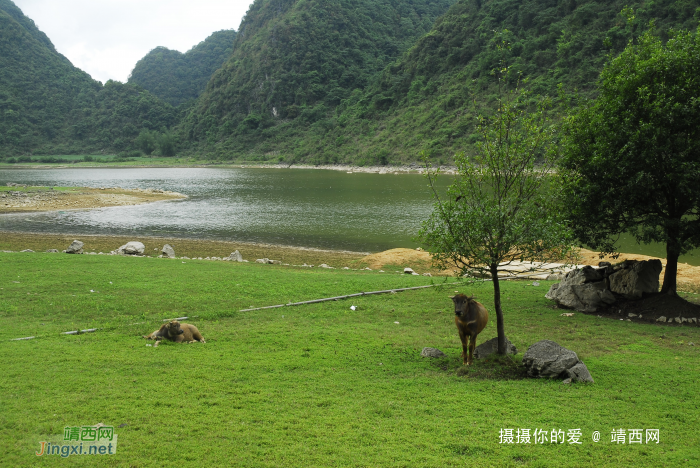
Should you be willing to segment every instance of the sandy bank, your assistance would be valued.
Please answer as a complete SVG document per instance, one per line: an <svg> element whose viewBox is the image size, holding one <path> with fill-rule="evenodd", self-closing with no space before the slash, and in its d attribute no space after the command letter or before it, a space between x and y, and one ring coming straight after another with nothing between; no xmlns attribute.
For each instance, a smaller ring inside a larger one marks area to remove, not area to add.
<svg viewBox="0 0 700 468"><path fill-rule="evenodd" d="M13 213L104 208L105 207L137 205L159 201L182 199L188 198L183 194L155 189L90 188L89 187L69 188L36 187L14 186L4 188L0 193L0 214Z"/></svg>
<svg viewBox="0 0 700 468"><path fill-rule="evenodd" d="M452 274L448 271L441 271L433 267L429 252L401 248L393 249L369 255L361 259L361 263L373 269L389 268L391 266L409 266L419 273L426 272L433 274ZM700 267L688 265L687 263L679 263L678 268L677 280L679 290L696 291L700 290ZM598 253L584 249L580 249L577 264L597 266L600 261L607 261L614 263L621 262L625 260L648 260L658 257L622 253L617 259L607 256L601 259ZM662 283L665 271L666 259L660 258L664 269L659 276Z"/></svg>

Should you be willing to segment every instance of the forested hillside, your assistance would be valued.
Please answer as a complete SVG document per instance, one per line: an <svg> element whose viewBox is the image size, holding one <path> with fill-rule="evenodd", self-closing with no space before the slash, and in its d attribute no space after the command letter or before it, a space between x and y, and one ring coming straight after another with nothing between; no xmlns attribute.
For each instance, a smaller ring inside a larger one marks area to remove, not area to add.
<svg viewBox="0 0 700 468"><path fill-rule="evenodd" d="M112 82L103 85L72 65L65 57L58 53L46 35L9 0L0 0L0 157L18 154L67 154L88 151L119 151L131 148L134 140L143 129L160 130L172 126L176 121L176 114L172 107L139 87Z"/></svg>
<svg viewBox="0 0 700 468"><path fill-rule="evenodd" d="M661 35L670 27L697 28L699 0L667 0L632 2L617 0L460 0L399 58L377 73L353 49L335 45L348 43L338 37L362 37L330 19L341 18L351 2L333 2L324 7L310 1L282 11L271 9L272 3L258 0L244 22L250 29L238 37L233 56L212 80L195 113L189 116L184 128L189 139L200 144L195 148L221 156L268 159L277 155L287 161L328 162L357 162L368 164L415 161L422 149L447 164L458 150L470 151L477 137L474 133L475 100L485 109L494 98L492 70L503 57L529 81L527 85L534 93L556 95L558 82L569 90L578 89L585 94L592 90L607 53L621 52L628 40L647 28L649 20L654 19ZM365 58L372 51L382 50L381 41L367 36L375 47L356 41ZM305 31L318 47L317 53L309 53L298 29ZM512 47L506 55L498 54L493 43L506 39ZM328 25L325 29L314 26L317 18ZM630 9L626 15L620 13L627 5ZM361 78L347 83L348 76ZM370 11L369 5L362 5L363 11Z"/></svg>
<svg viewBox="0 0 700 468"><path fill-rule="evenodd" d="M163 47L157 47L136 63L127 83L139 85L161 99L175 106L197 98L205 88L212 75L225 61L230 56L236 34L235 30L224 30L213 33L206 39L185 53Z"/></svg>
<svg viewBox="0 0 700 468"><path fill-rule="evenodd" d="M696 29L700 16L700 0L648 0L632 2L620 0L393 0L254 0L238 31L219 31L184 54L158 47L138 63L128 84L109 82L103 85L72 65L10 0L0 0L0 157L25 154L65 154L92 151L119 152L139 148L148 154L160 142L169 141L168 155L174 152L172 127L181 140L180 150L206 158L322 163L343 162L374 164L415 161L424 149L438 162L449 163L457 151L472 151L475 142L474 121L478 112L486 112L495 98L492 70L503 58L528 81L527 85L534 93L556 95L558 84L590 96L607 54L620 52L628 41L646 30L651 19L662 38L670 28ZM505 39L511 46L506 53L498 53L493 45Z"/></svg>
<svg viewBox="0 0 700 468"><path fill-rule="evenodd" d="M394 60L432 27L436 18L447 10L452 0L256 0L242 21L231 58L216 72L183 125L184 134L194 145L196 151L209 151L225 158L247 155L253 157L275 150L286 150L295 137L309 130L324 132L330 123L328 117L341 102L364 89L386 65Z"/></svg>
<svg viewBox="0 0 700 468"><path fill-rule="evenodd" d="M642 2L587 0L508 0L494 1L460 0L400 60L386 68L363 95L343 103L334 116L337 124L323 136L308 134L304 146L306 151L295 156L302 159L341 160L363 160L370 165L393 161L416 160L420 150L426 150L438 161L449 162L456 151L471 151L477 137L474 133L474 115L485 111L495 98L492 71L503 58L528 81L526 86L535 93L556 96L559 82L569 91L576 89L587 96L592 90L608 53L620 53L629 40L647 29L650 20L654 20L659 34L664 37L669 28L697 28L700 17L698 0L663 0ZM504 55L495 48L495 42L505 40L512 46ZM626 6L630 8L625 14L620 13ZM480 109L474 108L475 99Z"/></svg>

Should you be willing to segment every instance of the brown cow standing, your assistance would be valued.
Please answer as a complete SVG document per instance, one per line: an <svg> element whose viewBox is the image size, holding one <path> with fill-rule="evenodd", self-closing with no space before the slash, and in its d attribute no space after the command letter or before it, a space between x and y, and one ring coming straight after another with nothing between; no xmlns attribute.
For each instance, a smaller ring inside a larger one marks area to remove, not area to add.
<svg viewBox="0 0 700 468"><path fill-rule="evenodd" d="M488 313L485 307L474 299L463 294L458 294L450 298L453 300L455 308L455 323L458 329L463 348L462 356L464 365L472 365L472 358L477 335L485 328L488 322Z"/></svg>

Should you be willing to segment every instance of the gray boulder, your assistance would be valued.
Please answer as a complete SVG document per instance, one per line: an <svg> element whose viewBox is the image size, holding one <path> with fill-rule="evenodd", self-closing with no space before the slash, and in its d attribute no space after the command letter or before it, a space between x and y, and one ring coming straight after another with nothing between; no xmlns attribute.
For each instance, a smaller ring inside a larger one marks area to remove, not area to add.
<svg viewBox="0 0 700 468"><path fill-rule="evenodd" d="M656 293L659 289L659 275L662 269L661 261L657 259L643 261L630 261L624 262L623 267L609 276L609 289L615 293L620 294L629 299L641 298L644 293Z"/></svg>
<svg viewBox="0 0 700 468"><path fill-rule="evenodd" d="M236 250L232 253L231 253L229 257L225 258L225 260L233 261L238 262L243 262L243 258L241 254L238 250Z"/></svg>
<svg viewBox="0 0 700 468"><path fill-rule="evenodd" d="M21 251L22 252L28 252L33 253L34 251L30 249L26 249Z"/></svg>
<svg viewBox="0 0 700 468"><path fill-rule="evenodd" d="M495 337L477 346L474 351L474 357L478 359L482 359L492 354L497 353L498 349L498 337ZM515 346L506 338L506 354L517 354L517 350Z"/></svg>
<svg viewBox="0 0 700 468"><path fill-rule="evenodd" d="M423 357L427 357L438 358L446 356L442 351L436 348L426 347L424 347L421 353L422 358Z"/></svg>
<svg viewBox="0 0 700 468"><path fill-rule="evenodd" d="M58 253L60 252L56 249L49 249L45 251L48 253Z"/></svg>
<svg viewBox="0 0 700 468"><path fill-rule="evenodd" d="M74 240L66 250L65 253L72 254L81 254L83 253L83 249L84 243L78 240Z"/></svg>
<svg viewBox="0 0 700 468"><path fill-rule="evenodd" d="M553 284L545 296L548 299L553 300L561 307L573 309L585 312L595 312L602 304L611 304L615 302L615 297L607 290L605 281L602 281L602 275L594 269L590 267L584 267L583 269L573 270L566 274L561 283ZM595 282L590 282L595 278L599 280Z"/></svg>
<svg viewBox="0 0 700 468"><path fill-rule="evenodd" d="M161 252L161 257L166 258L174 258L176 257L174 249L168 244L165 244L162 249Z"/></svg>
<svg viewBox="0 0 700 468"><path fill-rule="evenodd" d="M575 352L567 349L550 340L542 340L530 346L523 357L523 365L526 367L528 376L536 378L570 378L575 381L583 381L594 382L585 365L579 359Z"/></svg>
<svg viewBox="0 0 700 468"><path fill-rule="evenodd" d="M590 373L585 365L581 360L575 365L566 371L569 379L576 381L589 382L593 383L594 381Z"/></svg>
<svg viewBox="0 0 700 468"><path fill-rule="evenodd" d="M143 255L145 248L144 244L136 241L132 241L120 247L117 251L118 254L125 255Z"/></svg>

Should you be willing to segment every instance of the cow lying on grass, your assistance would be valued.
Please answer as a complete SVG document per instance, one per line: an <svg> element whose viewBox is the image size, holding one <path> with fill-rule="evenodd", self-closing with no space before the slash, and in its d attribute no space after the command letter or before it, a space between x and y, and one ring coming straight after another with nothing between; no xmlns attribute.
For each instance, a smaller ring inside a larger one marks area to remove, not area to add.
<svg viewBox="0 0 700 468"><path fill-rule="evenodd" d="M164 324L160 328L149 335L144 336L145 339L152 339L157 341L155 347L159 344L160 340L165 339L179 343L183 342L190 343L197 341L205 344L205 340L195 325L187 324L182 324L175 320Z"/></svg>
<svg viewBox="0 0 700 468"><path fill-rule="evenodd" d="M488 313L485 307L474 299L463 294L457 294L451 298L454 304L455 310L455 321L463 347L462 357L464 365L471 365L477 335L485 328L488 322Z"/></svg>

